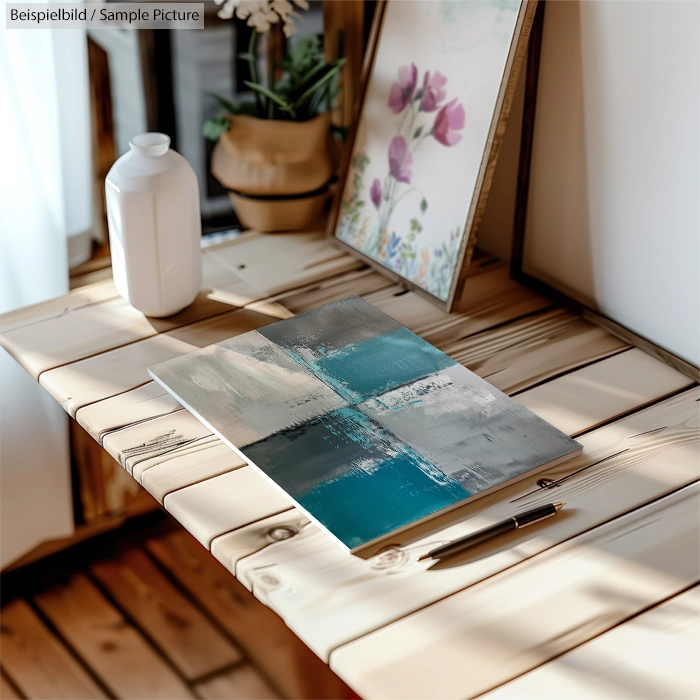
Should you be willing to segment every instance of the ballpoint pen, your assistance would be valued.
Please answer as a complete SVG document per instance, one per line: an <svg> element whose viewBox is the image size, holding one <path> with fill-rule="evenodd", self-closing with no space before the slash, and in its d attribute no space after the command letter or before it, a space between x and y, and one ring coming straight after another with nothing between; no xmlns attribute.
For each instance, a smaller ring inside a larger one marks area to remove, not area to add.
<svg viewBox="0 0 700 700"><path fill-rule="evenodd" d="M567 503L559 502L541 506L517 515L471 534L431 550L418 558L418 561L429 559L439 559L447 557L516 529L520 529L555 515Z"/></svg>

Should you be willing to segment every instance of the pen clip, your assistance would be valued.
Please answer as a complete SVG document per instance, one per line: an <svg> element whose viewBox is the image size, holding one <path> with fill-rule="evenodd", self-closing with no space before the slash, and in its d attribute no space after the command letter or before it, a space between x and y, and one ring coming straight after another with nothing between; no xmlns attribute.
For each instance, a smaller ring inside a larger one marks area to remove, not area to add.
<svg viewBox="0 0 700 700"><path fill-rule="evenodd" d="M554 516L556 512L554 513L549 513L535 520L533 520L523 524L519 523L516 516L512 516L512 518L515 523L516 529L522 529L529 526L537 523Z"/></svg>

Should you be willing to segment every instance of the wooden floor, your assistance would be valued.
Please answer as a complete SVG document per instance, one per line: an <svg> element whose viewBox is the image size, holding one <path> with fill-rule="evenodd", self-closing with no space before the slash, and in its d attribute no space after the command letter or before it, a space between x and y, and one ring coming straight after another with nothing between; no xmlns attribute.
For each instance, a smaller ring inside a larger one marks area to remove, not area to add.
<svg viewBox="0 0 700 700"><path fill-rule="evenodd" d="M188 533L161 512L137 519L125 528L2 577L2 601L0 635L0 698L129 698L182 698L268 700L289 697L352 697L348 688L286 629L283 623L228 574Z"/></svg>

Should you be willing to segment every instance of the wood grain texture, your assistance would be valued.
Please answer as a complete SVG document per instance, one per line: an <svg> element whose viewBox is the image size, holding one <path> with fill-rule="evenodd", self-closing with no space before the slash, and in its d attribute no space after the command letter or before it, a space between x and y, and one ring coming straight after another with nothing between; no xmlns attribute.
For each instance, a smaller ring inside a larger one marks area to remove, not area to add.
<svg viewBox="0 0 700 700"><path fill-rule="evenodd" d="M209 298L206 292L200 292L196 301L180 313L165 319L148 318L120 298L106 301L100 304L80 307L64 315L14 329L0 336L3 345L35 379L44 371L138 341L198 320L229 311L231 306Z"/></svg>
<svg viewBox="0 0 700 700"><path fill-rule="evenodd" d="M682 591L700 579L700 531L697 520L700 490L697 483L619 518L595 528L524 563L333 652L330 665L364 698L470 698L501 684L589 640L658 601Z"/></svg>
<svg viewBox="0 0 700 700"><path fill-rule="evenodd" d="M398 285L364 296L366 300L397 321L430 342L433 342L433 336L451 330L462 338L546 307L552 304L542 297L525 289L509 278L507 267L497 264L481 274L468 277L465 286L465 305L459 313L447 314L436 307L429 301L412 292L408 292Z"/></svg>
<svg viewBox="0 0 700 700"><path fill-rule="evenodd" d="M591 528L700 478L700 419L696 405L700 392L695 389L581 438L584 449L582 455L523 482L409 530L367 553L368 559L346 556L321 530L296 511L285 512L214 540L211 552L264 603L273 609L324 660L335 648L517 564ZM497 545L490 544L450 560L437 571L427 562L416 562L417 557L434 547L509 517L514 512L550 502L553 498L569 503L558 517L502 538ZM558 484L554 493L537 485L541 477Z"/></svg>
<svg viewBox="0 0 700 700"><path fill-rule="evenodd" d="M334 698L349 697L348 689L337 676L294 635L277 615L260 603L242 586L193 538L182 529L157 538L150 538L146 544L148 550L180 583L241 646L254 664L263 671L288 698Z"/></svg>
<svg viewBox="0 0 700 700"><path fill-rule="evenodd" d="M106 352L42 373L39 382L73 419L80 408L145 384L150 381L146 368L150 363L168 359L192 351L195 347L167 334L162 334Z"/></svg>
<svg viewBox="0 0 700 700"><path fill-rule="evenodd" d="M61 586L56 586L34 597L37 604L66 640L99 676L101 681L118 697L181 698L193 698L188 688L175 673L142 638L117 609L113 607L91 581L82 574L74 574ZM143 678L149 679L149 684L144 686Z"/></svg>
<svg viewBox="0 0 700 700"><path fill-rule="evenodd" d="M147 459L166 454L193 442L210 436L211 432L193 416L183 409L174 413L140 423L108 434L103 438L103 446L132 476L134 468Z"/></svg>
<svg viewBox="0 0 700 700"><path fill-rule="evenodd" d="M134 619L138 620L141 627L180 671L186 679L191 681L217 671L242 660L241 652L215 628L204 616L159 570L142 550L131 548L116 556L92 565L91 571L120 606Z"/></svg>
<svg viewBox="0 0 700 700"><path fill-rule="evenodd" d="M42 372L119 347L225 312L235 306L240 306L262 300L266 297L346 271L359 268L361 264L332 247L321 232L290 234L274 239L275 256L270 255L271 238L263 234L248 234L221 248L213 247L203 254L203 290L193 304L178 314L164 319L147 318L113 293L113 285L109 282L96 285L91 291L78 290L59 299L0 316L0 342L34 378L38 378Z"/></svg>
<svg viewBox="0 0 700 700"><path fill-rule="evenodd" d="M566 433L574 436L614 417L644 406L650 402L690 386L694 383L690 378L637 348L627 351L575 371L518 395L517 399L528 408Z"/></svg>
<svg viewBox="0 0 700 700"><path fill-rule="evenodd" d="M454 329L448 329L443 336L437 331L432 337L432 342L444 352L506 393L518 392L556 376L629 348L627 344L565 310L555 309L514 321L501 327L463 338L455 339Z"/></svg>
<svg viewBox="0 0 700 700"><path fill-rule="evenodd" d="M354 120L356 103L362 91L361 73L365 50L364 41L364 27L366 22L364 2L360 0L331 1L323 5L324 56L329 63L340 58L346 60L338 79L339 93L334 101L332 113L332 122L334 126L350 128Z"/></svg>
<svg viewBox="0 0 700 700"><path fill-rule="evenodd" d="M0 699L5 700L21 700L23 697L13 684L8 680L4 674L0 673Z"/></svg>
<svg viewBox="0 0 700 700"><path fill-rule="evenodd" d="M2 645L2 665L25 696L35 698L76 700L83 699L90 700L107 697L74 657L70 655L24 600L18 599L3 606L0 638Z"/></svg>
<svg viewBox="0 0 700 700"><path fill-rule="evenodd" d="M244 585L243 575L239 576L237 569L238 561L245 557L252 556L273 545L279 545L284 540L305 536L309 529L310 521L301 511L295 508L290 509L262 519L217 537L211 542L211 553L222 565ZM329 542L332 546L332 555L338 553L338 547L324 535L326 541L322 546L323 551L322 558L326 553L326 546ZM268 582L277 582L277 578L273 576ZM250 591L252 587L249 581L246 586ZM323 534L317 527L318 534ZM353 560L360 558L353 555ZM256 597L259 591L254 591Z"/></svg>
<svg viewBox="0 0 700 700"><path fill-rule="evenodd" d="M277 700L281 697L251 665L244 665L210 679L196 684L195 689L198 695L205 700Z"/></svg>
<svg viewBox="0 0 700 700"><path fill-rule="evenodd" d="M321 231L284 234L283 236L271 234L249 233L222 246L208 249L223 270L228 270L241 280L260 292L259 297L248 299L249 303L318 281L344 272L362 267L361 263L333 247ZM226 283L225 279L206 281L218 290L226 291L230 288Z"/></svg>
<svg viewBox="0 0 700 700"><path fill-rule="evenodd" d="M193 349L311 308L357 293L506 391L567 432L582 432L688 386L690 382L583 320L550 307L548 302L509 279L505 268L487 259L471 265L462 313L449 315L329 246L319 233L276 237L248 233L231 245L215 246L203 255L208 298L178 319L150 320L125 313L111 283L97 284L53 301L0 317L0 327L21 357L36 369L59 358L61 367L42 372L41 380L90 433L99 440L222 562L320 652L328 654L359 691L369 697L407 697L422 690L411 674L433 663L458 685L447 690L466 698L465 681L488 689L493 674L503 669L494 685L536 666L668 595L654 573L608 557L617 540L599 542L600 523L629 522L623 514L697 478L698 393L696 388L582 436L583 456L539 476L557 488L545 489L534 480L408 532L406 539L366 560L346 557L296 511L252 469L245 466L144 375L146 366L175 350ZM137 646L134 631L88 580L69 581L70 594L43 601L43 610L82 658L97 660L100 680L116 695L134 697L126 670L152 655L158 665L152 697L187 697L188 689L149 645ZM237 639L254 660L267 656L270 670L297 657L284 647L283 623L270 611L257 642L254 633L258 612L248 604L219 591L216 576L200 565L189 544L149 551ZM531 504L554 498L571 503L555 522L544 523L450 568L419 569L411 557L444 537L452 538ZM538 598L529 609L515 609L515 647L506 639L516 583L505 585L503 613L489 603L492 583L529 572L538 562L568 574L551 589L557 628ZM652 520L633 536L632 556L648 565L649 557L635 548L646 532L673 537L673 522ZM105 622L98 628L84 628L70 618L76 595ZM679 557L662 565L672 574L689 536L679 532L669 552L680 543ZM546 620L541 638L530 638L531 614ZM582 554L571 557L568 547L589 535ZM586 567L574 582L579 560L604 574L591 578ZM176 564L178 551L190 551L192 565ZM487 634L493 630L504 634L494 642ZM3 666L7 668L5 635L3 631ZM654 563L662 551L652 542ZM462 673L472 661L477 673ZM265 649L266 634L276 651Z"/></svg>
<svg viewBox="0 0 700 700"><path fill-rule="evenodd" d="M371 293L390 289L393 294L406 294L406 289L396 284L371 268L364 268L359 270L355 270L310 284L303 287L299 287L268 298L267 301L279 303L295 315L349 296L358 295L365 297ZM478 260L473 261L469 268L469 275L473 277L491 270L498 262L493 258L482 254ZM253 304L246 307L255 309L258 304Z"/></svg>
<svg viewBox="0 0 700 700"><path fill-rule="evenodd" d="M48 319L61 317L77 309L82 307L100 304L119 297L113 282L109 281L82 287L68 294L36 304L23 307L0 315L0 333L6 333L17 328L42 322Z"/></svg>
<svg viewBox="0 0 700 700"><path fill-rule="evenodd" d="M361 269L351 271L340 275L281 293L268 298L265 303L274 302L284 307L292 314L298 314L312 309L356 294L362 296L390 287L396 286L372 269ZM261 301L245 307L255 310L260 306Z"/></svg>
<svg viewBox="0 0 700 700"><path fill-rule="evenodd" d="M696 587L682 593L599 636L564 655L486 694L483 700L546 700L560 698L571 700L628 700L632 698L655 698L667 700L689 700L700 697L700 675L697 668L697 661L700 656L700 588Z"/></svg>
<svg viewBox="0 0 700 700"><path fill-rule="evenodd" d="M290 505L289 501L265 481L263 477L250 467L244 467L207 480L167 495L164 500L164 506L199 542L209 549L212 539L220 535L275 513L289 509Z"/></svg>
<svg viewBox="0 0 700 700"><path fill-rule="evenodd" d="M145 460L137 465L134 471L134 475L153 497L162 504L166 495L177 490L246 465L226 444L216 437L211 437L178 449L164 456Z"/></svg>
<svg viewBox="0 0 700 700"><path fill-rule="evenodd" d="M182 406L166 391L155 382L149 381L148 383L136 388L116 395L79 409L76 415L76 420L91 436L100 445L106 433L161 416L180 410Z"/></svg>
<svg viewBox="0 0 700 700"><path fill-rule="evenodd" d="M157 504L150 495L135 482L116 460L102 448L76 422L71 421L69 427L72 464L80 498L82 520L85 525L91 525L112 515L143 512L145 508L156 508Z"/></svg>
<svg viewBox="0 0 700 700"><path fill-rule="evenodd" d="M214 317L190 324L177 329L69 364L43 373L39 381L73 418L77 412L82 407L127 391L151 381L146 369L150 365L261 327L286 317L286 310L277 304L266 304L265 312L242 309L225 312Z"/></svg>

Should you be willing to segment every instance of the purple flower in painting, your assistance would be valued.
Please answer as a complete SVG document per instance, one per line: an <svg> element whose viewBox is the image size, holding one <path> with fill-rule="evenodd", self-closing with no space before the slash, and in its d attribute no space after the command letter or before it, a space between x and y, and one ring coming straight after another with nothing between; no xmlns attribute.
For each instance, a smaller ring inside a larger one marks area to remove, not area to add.
<svg viewBox="0 0 700 700"><path fill-rule="evenodd" d="M402 112L410 102L414 94L417 83L417 69L414 63L409 66L403 66L399 68L398 75L398 81L393 83L391 88L388 102L388 106L394 114L398 114Z"/></svg>
<svg viewBox="0 0 700 700"><path fill-rule="evenodd" d="M444 87L448 79L438 71L432 74L428 71L424 75L423 90L420 105L421 110L425 112L432 112L437 109L446 96L446 91Z"/></svg>
<svg viewBox="0 0 700 700"><path fill-rule="evenodd" d="M382 192L382 188L380 180L377 178L375 178L370 189L370 196L371 200L377 209L379 208L381 202Z"/></svg>
<svg viewBox="0 0 700 700"><path fill-rule="evenodd" d="M463 106L457 103L456 98L441 108L436 116L433 128L433 134L438 142L446 146L453 146L461 140L462 136L456 132L463 129L465 122L465 114Z"/></svg>
<svg viewBox="0 0 700 700"><path fill-rule="evenodd" d="M391 142L388 155L390 173L399 182L409 183L412 175L411 171L409 167L412 163L412 155L407 149L406 142L403 136L395 136Z"/></svg>

